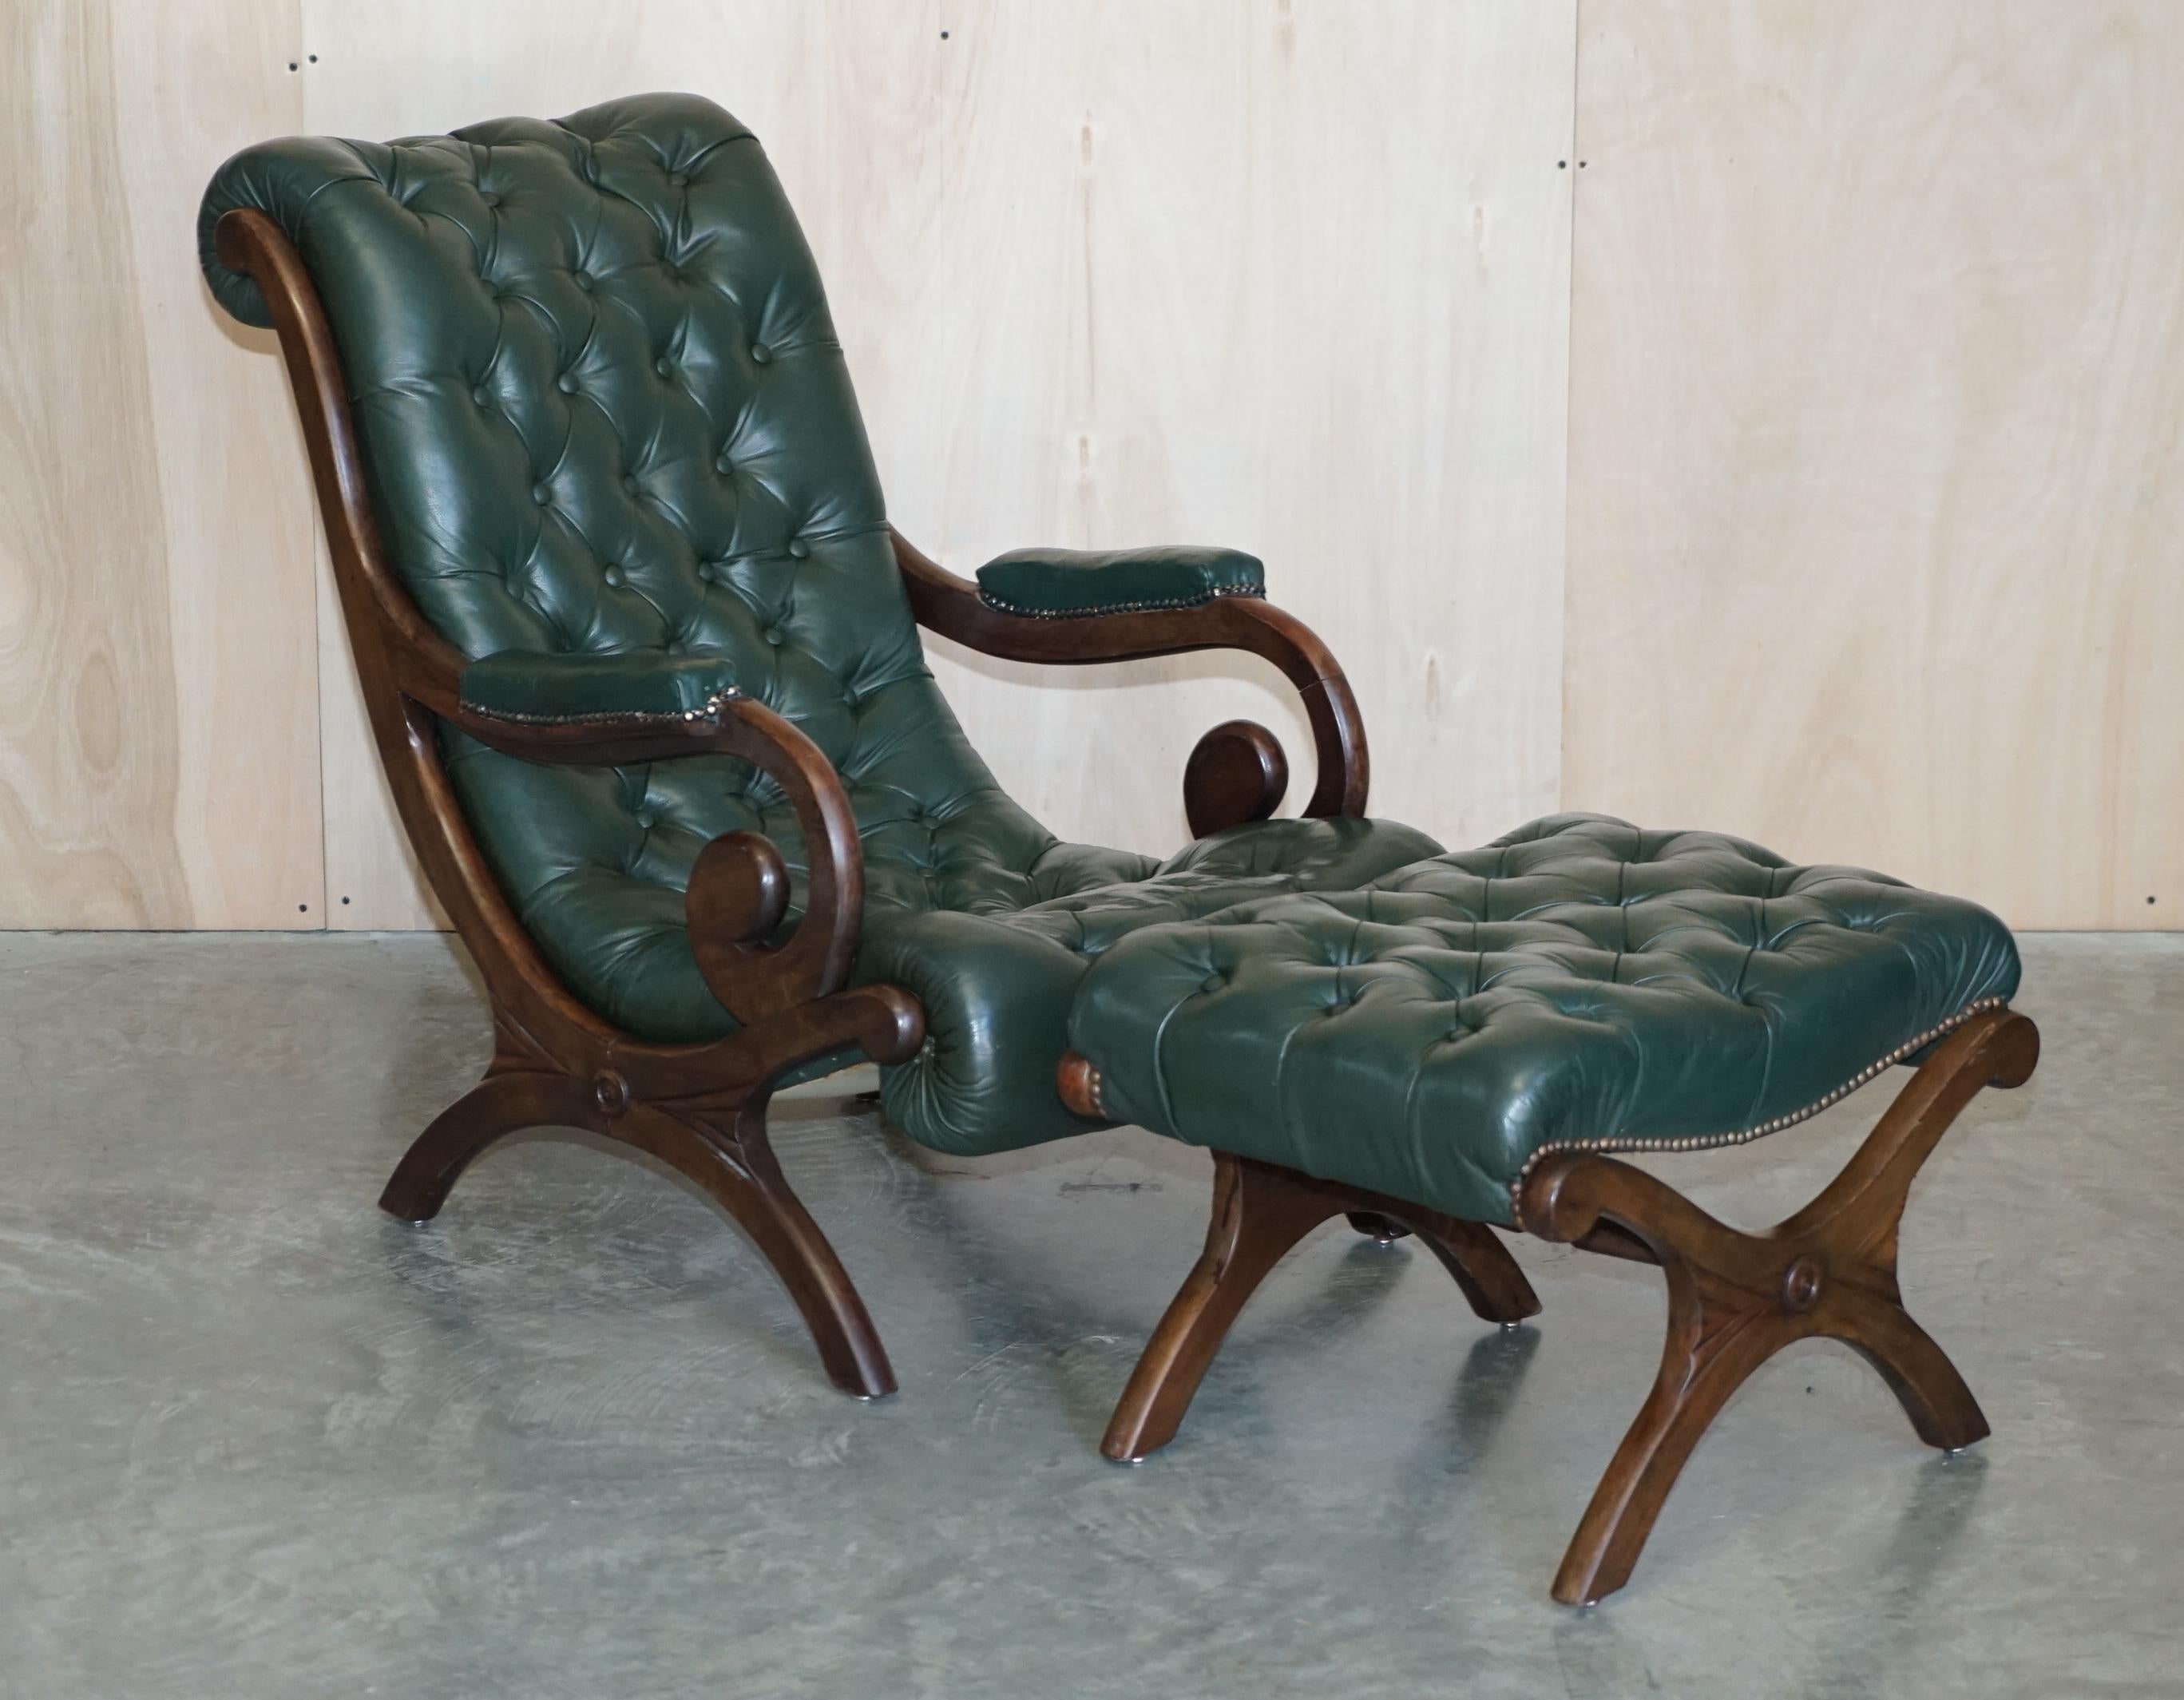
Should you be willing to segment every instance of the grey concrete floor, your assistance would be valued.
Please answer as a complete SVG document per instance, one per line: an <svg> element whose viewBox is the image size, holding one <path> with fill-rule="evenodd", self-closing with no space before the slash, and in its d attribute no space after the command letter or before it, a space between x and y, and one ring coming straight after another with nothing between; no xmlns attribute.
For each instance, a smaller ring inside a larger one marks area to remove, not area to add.
<svg viewBox="0 0 2184 1700"><path fill-rule="evenodd" d="M865 1290L904 1382L895 1399L865 1406L828 1388L788 1302L723 1218L672 1178L568 1135L507 1147L467 1175L437 1224L411 1229L375 1211L376 1190L408 1139L482 1064L486 1023L460 959L436 938L18 935L0 939L0 1695L150 1697L1124 1696L2146 1696L2184 1693L2184 1426L2176 1299L2184 1264L2184 939L2032 938L2023 1006L2044 1027L2048 1054L2032 1085L1977 1103L1930 1163L1906 1224L1906 1292L1982 1397L1996 1435L1958 1459L1927 1453L1864 1363L1825 1343L1786 1353L1747 1386L1694 1457L1629 1591L1585 1614L1551 1605L1546 1585L1596 1477L1652 1379L1663 1309L1653 1272L1524 1241L1518 1248L1546 1306L1536 1328L1485 1329L1425 1256L1325 1230L1279 1269L1233 1335L1174 1447L1134 1471L1095 1456L1106 1413L1202 1234L1206 1162L1133 1130L983 1163L915 1151L830 1083L779 1106L784 1163ZM1681 1159L1668 1171L1724 1216L1757 1223L1803 1200L1847 1157L1893 1087L1885 1084L1772 1142Z"/></svg>

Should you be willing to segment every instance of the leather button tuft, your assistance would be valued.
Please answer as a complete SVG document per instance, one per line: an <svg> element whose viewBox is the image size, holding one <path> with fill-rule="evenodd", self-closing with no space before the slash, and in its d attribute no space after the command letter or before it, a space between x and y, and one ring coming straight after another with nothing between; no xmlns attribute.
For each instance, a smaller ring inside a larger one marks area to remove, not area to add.
<svg viewBox="0 0 2184 1700"><path fill-rule="evenodd" d="M749 356L754 363L762 365L769 363L772 358L772 353L767 346L762 343L755 343L750 348Z"/></svg>
<svg viewBox="0 0 2184 1700"><path fill-rule="evenodd" d="M564 373L557 379L556 387L563 394L573 394L577 392L579 386L577 379L572 374Z"/></svg>
<svg viewBox="0 0 2184 1700"><path fill-rule="evenodd" d="M610 566L604 571L603 578L605 584L611 588L621 588L626 580L621 568Z"/></svg>
<svg viewBox="0 0 2184 1700"><path fill-rule="evenodd" d="M787 546L787 552L792 558L801 560L808 558L811 552L809 545L802 538L791 538Z"/></svg>
<svg viewBox="0 0 2184 1700"><path fill-rule="evenodd" d="M727 454L724 453L717 456L715 465L716 471L724 476L733 475L735 470L734 463Z"/></svg>
<svg viewBox="0 0 2184 1700"><path fill-rule="evenodd" d="M572 280L579 289L588 293L593 289L594 281L589 273L580 269L572 274Z"/></svg>
<svg viewBox="0 0 2184 1700"><path fill-rule="evenodd" d="M668 361L664 357L655 361L653 369L656 376L663 379L669 378L672 373L672 368Z"/></svg>
<svg viewBox="0 0 2184 1700"><path fill-rule="evenodd" d="M703 582L710 584L717 582L719 575L715 565L710 562L700 563L697 569L697 576Z"/></svg>
<svg viewBox="0 0 2184 1700"><path fill-rule="evenodd" d="M502 199L499 194L489 192L482 192L479 198L482 204L488 208L498 208Z"/></svg>
<svg viewBox="0 0 2184 1700"><path fill-rule="evenodd" d="M642 829L649 830L655 825L657 817L654 812L649 810L641 810L635 816L635 822Z"/></svg>
<svg viewBox="0 0 2184 1700"><path fill-rule="evenodd" d="M625 475L621 481L621 487L626 493L633 495L638 493L640 487L637 479L633 475Z"/></svg>
<svg viewBox="0 0 2184 1700"><path fill-rule="evenodd" d="M482 406L487 405L491 399L489 393L482 386L472 387L471 397L474 404Z"/></svg>
<svg viewBox="0 0 2184 1700"><path fill-rule="evenodd" d="M1223 989L1227 984L1226 975L1216 973L1208 976L1201 984L1201 991L1206 993L1212 993Z"/></svg>
<svg viewBox="0 0 2184 1700"><path fill-rule="evenodd" d="M535 484L532 491L532 498L536 504L545 505L552 500L552 492L549 485L543 482Z"/></svg>
<svg viewBox="0 0 2184 1700"><path fill-rule="evenodd" d="M777 627L768 627L763 633L763 639L767 645L773 647L780 647L785 641L785 633Z"/></svg>
<svg viewBox="0 0 2184 1700"><path fill-rule="evenodd" d="M668 180L671 186L679 189L688 186L689 179L687 174L678 171L671 174Z"/></svg>

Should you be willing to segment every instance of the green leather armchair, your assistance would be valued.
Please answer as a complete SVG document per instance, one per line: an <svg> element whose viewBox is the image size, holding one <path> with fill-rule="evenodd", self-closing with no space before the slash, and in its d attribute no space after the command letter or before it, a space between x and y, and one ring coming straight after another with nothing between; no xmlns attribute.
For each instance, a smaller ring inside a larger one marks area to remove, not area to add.
<svg viewBox="0 0 2184 1700"><path fill-rule="evenodd" d="M497 1045L487 1076L417 1139L382 1201L404 1219L432 1218L465 1166L503 1135L538 1123L582 1125L655 1154L705 1186L753 1235L796 1298L837 1384L869 1396L894 1385L883 1351L848 1275L781 1175L765 1137L766 1102L781 1084L875 1058L889 1116L916 1140L950 1152L987 1152L1083 1131L1053 1088L1076 983L1108 944L1148 922L1190 919L1252 896L1348 889L1440 850L1413 829L1364 819L1369 763L1355 697L1323 645L1264 599L1260 563L1229 549L1006 555L968 581L941 569L892 532L814 261L755 138L707 101L662 94L381 145L301 137L248 148L216 173L200 209L201 262L219 302L239 320L276 329L301 416L345 616L381 757L418 858L488 987ZM1270 660L1299 689L1314 733L1318 782L1300 819L1275 819L1287 767L1271 733L1233 722L1201 740L1184 775L1191 843L1167 860L1059 841L1006 794L968 744L925 665L920 625L1001 657L1076 664L1229 647Z"/></svg>

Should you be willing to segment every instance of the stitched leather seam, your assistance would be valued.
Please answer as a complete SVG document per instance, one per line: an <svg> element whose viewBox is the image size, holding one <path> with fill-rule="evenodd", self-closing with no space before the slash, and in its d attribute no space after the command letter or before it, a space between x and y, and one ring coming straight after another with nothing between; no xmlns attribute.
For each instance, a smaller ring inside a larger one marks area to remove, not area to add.
<svg viewBox="0 0 2184 1700"><path fill-rule="evenodd" d="M603 722L671 724L717 719L726 704L744 695L738 688L728 687L711 695L699 708L688 710L604 711L578 713L533 713L488 707L465 701L460 705L466 711L487 719L533 725L567 725Z"/></svg>
<svg viewBox="0 0 2184 1700"><path fill-rule="evenodd" d="M1992 996L1977 1000L1869 1065L1853 1078L1808 1106L1747 1129L1726 1134L1669 1139L1635 1137L1557 1140L1541 1145L1529 1157L1516 1179L1510 1184L1513 1223L1523 1231L1522 1193L1535 1167L1549 1156L1572 1151L1596 1155L1620 1152L1679 1151L1728 1147L1745 1144L1814 1117L1918 1051L1931 1044L1980 1013L2007 1006L2007 998Z"/></svg>
<svg viewBox="0 0 2184 1700"><path fill-rule="evenodd" d="M994 610L1017 616L1044 620L1056 620L1102 616L1115 614L1191 608L1204 605L1218 598L1232 596L1264 597L1263 589L1249 586L1221 587L1187 598L1121 602L1061 610L1041 610L1009 604L979 588L978 599Z"/></svg>

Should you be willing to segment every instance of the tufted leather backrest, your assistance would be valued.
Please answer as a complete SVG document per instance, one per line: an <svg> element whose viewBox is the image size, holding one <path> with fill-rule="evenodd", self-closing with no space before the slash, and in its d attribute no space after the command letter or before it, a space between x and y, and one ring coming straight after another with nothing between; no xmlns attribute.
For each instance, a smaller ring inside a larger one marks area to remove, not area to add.
<svg viewBox="0 0 2184 1700"><path fill-rule="evenodd" d="M231 208L258 208L285 228L315 281L341 355L376 515L393 564L432 624L471 658L510 650L722 655L744 691L794 721L841 772L865 840L868 903L1013 908L1046 895L1034 868L1055 840L997 788L932 683L892 554L878 482L813 258L759 143L728 113L692 96L649 94L550 120L508 120L387 144L298 137L248 148L220 169L200 208L200 260L220 301L247 323L271 322L254 284L218 261L214 226ZM560 971L612 1017L620 986L661 966L688 967L681 900L697 850L721 832L766 832L800 867L793 812L771 778L727 757L612 771L535 767L449 737L449 770L475 832L518 911ZM693 1013L691 1034L715 1028L716 1010Z"/></svg>
<svg viewBox="0 0 2184 1700"><path fill-rule="evenodd" d="M756 138L722 110L692 97L655 96L616 102L554 122L514 119L386 145L298 137L250 149L225 166L205 198L200 229L208 271L231 311L266 323L254 283L222 268L209 247L213 225L231 206L259 206L287 226L318 287L343 354L379 518L393 560L428 618L465 653L705 649L782 678L788 703L857 690L916 665L916 636L896 582L878 482L813 259Z"/></svg>

